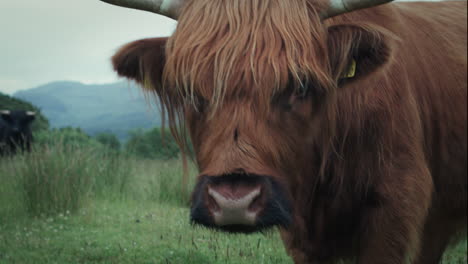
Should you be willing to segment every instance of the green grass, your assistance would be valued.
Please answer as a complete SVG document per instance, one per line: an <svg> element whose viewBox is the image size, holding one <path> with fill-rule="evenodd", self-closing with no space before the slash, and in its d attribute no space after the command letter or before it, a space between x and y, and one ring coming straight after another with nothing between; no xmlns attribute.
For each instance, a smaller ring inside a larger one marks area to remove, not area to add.
<svg viewBox="0 0 468 264"><path fill-rule="evenodd" d="M249 236L243 235L229 235L191 226L188 222L188 209L154 203L122 203L98 201L76 215L62 214L57 216L30 220L26 219L0 224L0 263L169 263L174 264L239 263L292 263L286 255L277 232Z"/></svg>
<svg viewBox="0 0 468 264"><path fill-rule="evenodd" d="M272 263L291 264L292 260L287 256L277 231L273 230L264 234L242 235L225 234L190 225L187 195L182 192L180 176L182 172L180 161L164 161L140 160L125 156L108 155L97 150L86 148L70 151L59 146L55 149L37 149L31 154L16 156L12 159L0 159L0 263L114 263L211 264ZM465 240L446 252L443 264L456 264L467 263L467 244ZM196 175L195 169L191 166L190 175Z"/></svg>
<svg viewBox="0 0 468 264"><path fill-rule="evenodd" d="M95 201L79 213L72 215L66 212L57 216L32 219L25 218L0 224L0 263L137 263L204 264L211 263L218 264L270 263L293 264L286 254L277 232L272 231L265 234L243 235L230 235L192 226L188 222L188 209L157 203L145 202L147 203ZM457 264L466 263L466 241L447 252L444 263Z"/></svg>

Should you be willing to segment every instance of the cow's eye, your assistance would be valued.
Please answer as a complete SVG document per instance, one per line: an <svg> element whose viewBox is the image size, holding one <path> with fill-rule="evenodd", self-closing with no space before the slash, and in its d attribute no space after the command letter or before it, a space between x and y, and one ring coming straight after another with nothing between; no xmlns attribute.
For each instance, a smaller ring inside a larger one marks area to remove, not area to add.
<svg viewBox="0 0 468 264"><path fill-rule="evenodd" d="M308 102L313 93L313 85L308 81L299 82L295 81L290 83L283 91L275 96L271 103L276 106L281 107L282 110L287 112L292 111L303 103Z"/></svg>
<svg viewBox="0 0 468 264"><path fill-rule="evenodd" d="M295 88L295 89L292 95L292 99L295 101L302 100L306 99L310 93L307 87L301 87L303 86Z"/></svg>
<svg viewBox="0 0 468 264"><path fill-rule="evenodd" d="M201 96L197 96L194 100L195 106L195 110L199 113L203 113L206 111L206 107L207 109L209 103L208 100L207 100Z"/></svg>
<svg viewBox="0 0 468 264"><path fill-rule="evenodd" d="M304 102L310 96L311 92L308 83L299 83L289 88L289 96L288 100L290 105L293 106L300 103Z"/></svg>

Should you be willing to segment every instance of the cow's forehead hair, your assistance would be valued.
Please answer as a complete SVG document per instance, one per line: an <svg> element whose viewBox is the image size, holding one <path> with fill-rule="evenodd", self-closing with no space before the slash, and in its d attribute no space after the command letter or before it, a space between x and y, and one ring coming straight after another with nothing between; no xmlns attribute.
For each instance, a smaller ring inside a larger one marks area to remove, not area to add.
<svg viewBox="0 0 468 264"><path fill-rule="evenodd" d="M176 31L167 43L164 79L171 87L175 87L194 101L194 95L198 94L210 100L215 110L226 98L243 96L260 98L268 103L276 92L287 86L291 79L298 84L309 78L325 83L331 83L327 66L325 31L315 6L306 0L255 0L243 1L221 0L198 0L188 2L180 17Z"/></svg>

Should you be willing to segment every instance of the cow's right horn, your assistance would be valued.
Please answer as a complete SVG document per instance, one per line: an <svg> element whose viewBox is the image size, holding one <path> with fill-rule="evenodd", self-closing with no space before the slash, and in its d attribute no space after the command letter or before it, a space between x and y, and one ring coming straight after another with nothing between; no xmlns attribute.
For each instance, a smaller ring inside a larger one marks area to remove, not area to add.
<svg viewBox="0 0 468 264"><path fill-rule="evenodd" d="M0 114L9 115L11 114L10 110L0 110Z"/></svg>
<svg viewBox="0 0 468 264"><path fill-rule="evenodd" d="M369 8L375 6L381 5L392 1L394 0L330 0L328 9L324 11L321 15L322 20L342 14L350 12L361 9Z"/></svg>
<svg viewBox="0 0 468 264"><path fill-rule="evenodd" d="M177 20L180 12L181 7L184 3L184 0L100 0L102 1L111 4L123 7L147 11L151 12L172 18Z"/></svg>

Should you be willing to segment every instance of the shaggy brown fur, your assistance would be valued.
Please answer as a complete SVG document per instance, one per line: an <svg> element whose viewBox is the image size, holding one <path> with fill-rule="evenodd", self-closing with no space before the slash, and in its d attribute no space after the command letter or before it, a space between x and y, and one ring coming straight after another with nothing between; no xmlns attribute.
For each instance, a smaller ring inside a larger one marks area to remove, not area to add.
<svg viewBox="0 0 468 264"><path fill-rule="evenodd" d="M360 263L404 263L407 258L418 264L438 263L451 238L467 225L467 71L466 2L414 3L396 3L359 11L320 21L318 14L327 3L313 0L254 0L244 1L222 0L191 0L184 6L176 32L170 39L149 39L135 42L123 47L113 58L114 67L119 74L141 83L147 91L157 94L169 115L169 123L182 143L184 127L176 129L178 121L185 121L189 129L201 175L214 177L232 173L240 168L247 173L270 176L283 183L294 206L294 223L281 231L285 246L296 263L323 263L344 258L354 258ZM357 63L356 77L345 79L341 78L354 58Z"/></svg>

